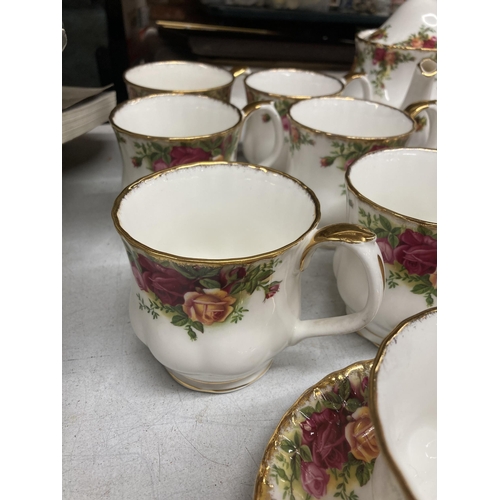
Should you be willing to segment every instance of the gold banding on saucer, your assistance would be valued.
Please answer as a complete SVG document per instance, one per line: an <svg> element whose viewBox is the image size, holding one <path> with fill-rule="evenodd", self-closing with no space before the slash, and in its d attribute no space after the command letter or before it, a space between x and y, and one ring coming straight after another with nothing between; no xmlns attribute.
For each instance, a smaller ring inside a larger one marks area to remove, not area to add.
<svg viewBox="0 0 500 500"><path fill-rule="evenodd" d="M271 500L275 498L282 498L281 491L277 491L273 494L275 487L270 480L270 473L277 474L273 469L277 462L283 467L283 463L273 460L282 449L281 445L286 439L286 434L300 427L301 421L314 404L320 402L330 401L330 393L334 385L349 381L351 377L360 379L369 376L374 360L366 360L352 364L343 369L334 371L306 390L285 413L278 424L267 444L258 470L254 490L253 500ZM305 498L298 491L296 498ZM334 493L332 490L332 496L322 498L333 498ZM374 432L367 429L367 432ZM312 498L309 494L308 498Z"/></svg>

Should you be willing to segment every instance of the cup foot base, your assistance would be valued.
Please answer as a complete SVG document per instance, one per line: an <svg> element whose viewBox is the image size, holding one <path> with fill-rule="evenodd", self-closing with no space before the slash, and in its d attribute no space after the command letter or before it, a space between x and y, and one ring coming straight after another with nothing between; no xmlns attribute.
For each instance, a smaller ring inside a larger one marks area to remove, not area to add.
<svg viewBox="0 0 500 500"><path fill-rule="evenodd" d="M261 378L269 369L272 363L272 359L264 368L248 376L238 379L225 382L206 382L199 380L189 378L174 371L167 369L167 371L174 380L186 388L196 391L210 393L227 393L239 390L244 388Z"/></svg>

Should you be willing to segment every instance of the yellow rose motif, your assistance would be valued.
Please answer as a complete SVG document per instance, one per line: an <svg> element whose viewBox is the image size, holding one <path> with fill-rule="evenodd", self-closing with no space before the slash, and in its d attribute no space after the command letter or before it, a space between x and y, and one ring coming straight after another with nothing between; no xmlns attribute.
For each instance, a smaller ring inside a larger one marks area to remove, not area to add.
<svg viewBox="0 0 500 500"><path fill-rule="evenodd" d="M347 440L351 448L351 452L356 459L366 462L370 462L378 456L379 450L374 427L372 423L368 407L364 406L359 408L351 415L354 420L346 425L345 434Z"/></svg>
<svg viewBox="0 0 500 500"><path fill-rule="evenodd" d="M434 288L437 289L437 268L436 271L429 276L429 280Z"/></svg>
<svg viewBox="0 0 500 500"><path fill-rule="evenodd" d="M204 325L210 326L215 322L222 322L235 310L232 306L236 299L223 290L217 289L204 289L203 293L195 292L189 292L185 293L184 298L183 310L191 320L200 322Z"/></svg>

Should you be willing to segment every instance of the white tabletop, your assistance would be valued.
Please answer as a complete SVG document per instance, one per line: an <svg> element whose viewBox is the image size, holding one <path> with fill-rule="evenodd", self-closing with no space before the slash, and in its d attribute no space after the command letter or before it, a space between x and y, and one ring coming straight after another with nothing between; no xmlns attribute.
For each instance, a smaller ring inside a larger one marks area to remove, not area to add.
<svg viewBox="0 0 500 500"><path fill-rule="evenodd" d="M257 472L266 444L283 414L304 391L331 372L358 361L374 358L377 348L357 334L309 339L278 354L267 375L241 391L217 395L194 392L176 383L133 332L128 316L128 297L131 274L125 251L110 217L112 205L121 185L121 156L110 125L103 125L63 146L63 429L63 498L74 500L106 499L251 500ZM336 289L332 268L332 251L319 248L303 275L303 319L343 314L344 307Z"/></svg>

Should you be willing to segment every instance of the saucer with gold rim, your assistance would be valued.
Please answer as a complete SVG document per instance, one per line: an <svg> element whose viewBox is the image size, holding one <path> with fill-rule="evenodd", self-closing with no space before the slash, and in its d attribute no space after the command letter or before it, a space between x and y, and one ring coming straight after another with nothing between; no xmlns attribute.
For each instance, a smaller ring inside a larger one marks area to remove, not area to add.
<svg viewBox="0 0 500 500"><path fill-rule="evenodd" d="M370 480L379 451L368 407L369 380L373 360L358 362L328 375L304 392L283 416L266 447L259 469L254 490L254 500L372 500L372 486Z"/></svg>

